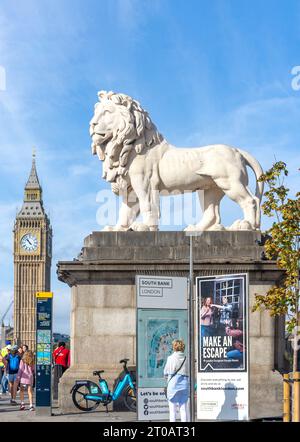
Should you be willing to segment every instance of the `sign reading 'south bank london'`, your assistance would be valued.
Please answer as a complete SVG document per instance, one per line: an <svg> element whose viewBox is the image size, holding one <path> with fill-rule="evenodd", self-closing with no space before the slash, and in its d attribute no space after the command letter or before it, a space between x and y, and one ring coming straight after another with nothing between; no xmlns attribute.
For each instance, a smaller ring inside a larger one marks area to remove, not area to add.
<svg viewBox="0 0 300 442"><path fill-rule="evenodd" d="M248 382L248 281L247 274L232 275L197 278L197 320L198 350L197 403L197 411L198 419L209 420L247 420L249 415Z"/></svg>

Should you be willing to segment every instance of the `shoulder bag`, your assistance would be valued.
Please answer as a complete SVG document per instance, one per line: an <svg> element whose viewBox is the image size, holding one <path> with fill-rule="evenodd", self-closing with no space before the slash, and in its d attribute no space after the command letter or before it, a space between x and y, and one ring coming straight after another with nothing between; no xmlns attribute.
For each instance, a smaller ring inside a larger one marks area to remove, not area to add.
<svg viewBox="0 0 300 442"><path fill-rule="evenodd" d="M174 376L180 371L184 364L186 360L186 356L178 369L177 369L175 373L173 373L167 383L167 385L168 386L164 387L164 393L167 398L167 390L169 383Z"/></svg>

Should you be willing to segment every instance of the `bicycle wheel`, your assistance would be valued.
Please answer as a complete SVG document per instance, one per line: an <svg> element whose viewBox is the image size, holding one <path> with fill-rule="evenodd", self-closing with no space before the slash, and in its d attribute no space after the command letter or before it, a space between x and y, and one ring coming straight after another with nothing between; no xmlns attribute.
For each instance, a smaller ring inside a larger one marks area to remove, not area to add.
<svg viewBox="0 0 300 442"><path fill-rule="evenodd" d="M98 402L97 402L90 400L85 399L85 395L90 394L90 390L87 385L76 385L72 393L72 399L74 404L79 410L84 411L91 411L95 409L99 406L100 401ZM97 388L97 385L93 383L90 383L96 386Z"/></svg>
<svg viewBox="0 0 300 442"><path fill-rule="evenodd" d="M124 402L127 408L131 411L136 412L136 396L135 389L133 389L129 386L128 386L124 393Z"/></svg>

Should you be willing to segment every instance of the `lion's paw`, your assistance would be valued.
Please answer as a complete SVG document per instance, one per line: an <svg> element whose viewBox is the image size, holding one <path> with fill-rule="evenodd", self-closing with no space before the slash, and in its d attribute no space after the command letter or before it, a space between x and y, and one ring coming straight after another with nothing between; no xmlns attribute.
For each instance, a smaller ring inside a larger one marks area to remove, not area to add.
<svg viewBox="0 0 300 442"><path fill-rule="evenodd" d="M214 224L213 226L209 227L208 231L209 230L212 231L222 231L226 230L224 226L221 224Z"/></svg>
<svg viewBox="0 0 300 442"><path fill-rule="evenodd" d="M124 227L119 225L113 226L108 226L110 225L106 226L102 229L103 232L120 231L127 231L128 229L128 227Z"/></svg>
<svg viewBox="0 0 300 442"><path fill-rule="evenodd" d="M186 231L202 231L202 229L197 225L189 225L183 230Z"/></svg>
<svg viewBox="0 0 300 442"><path fill-rule="evenodd" d="M236 231L241 230L248 230L252 231L253 229L253 228L250 222L246 220L237 220L227 229L230 230Z"/></svg>
<svg viewBox="0 0 300 442"><path fill-rule="evenodd" d="M135 222L130 225L129 229L135 231L150 231L150 229L148 225L141 223Z"/></svg>
<svg viewBox="0 0 300 442"><path fill-rule="evenodd" d="M107 232L114 231L114 226L105 226L102 230L102 232Z"/></svg>

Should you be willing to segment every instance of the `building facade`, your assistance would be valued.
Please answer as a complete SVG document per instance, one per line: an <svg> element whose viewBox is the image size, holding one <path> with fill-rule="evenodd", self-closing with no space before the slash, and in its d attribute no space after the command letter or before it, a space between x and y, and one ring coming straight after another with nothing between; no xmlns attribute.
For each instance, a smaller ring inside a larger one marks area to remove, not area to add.
<svg viewBox="0 0 300 442"><path fill-rule="evenodd" d="M23 205L16 218L14 228L14 341L19 344L27 344L31 349L35 350L36 317L36 292L41 291L50 291L51 256L52 254L52 230L49 218L45 212L43 205L42 190L38 177L36 167L35 155L33 155L32 164L30 175L25 188Z"/></svg>

